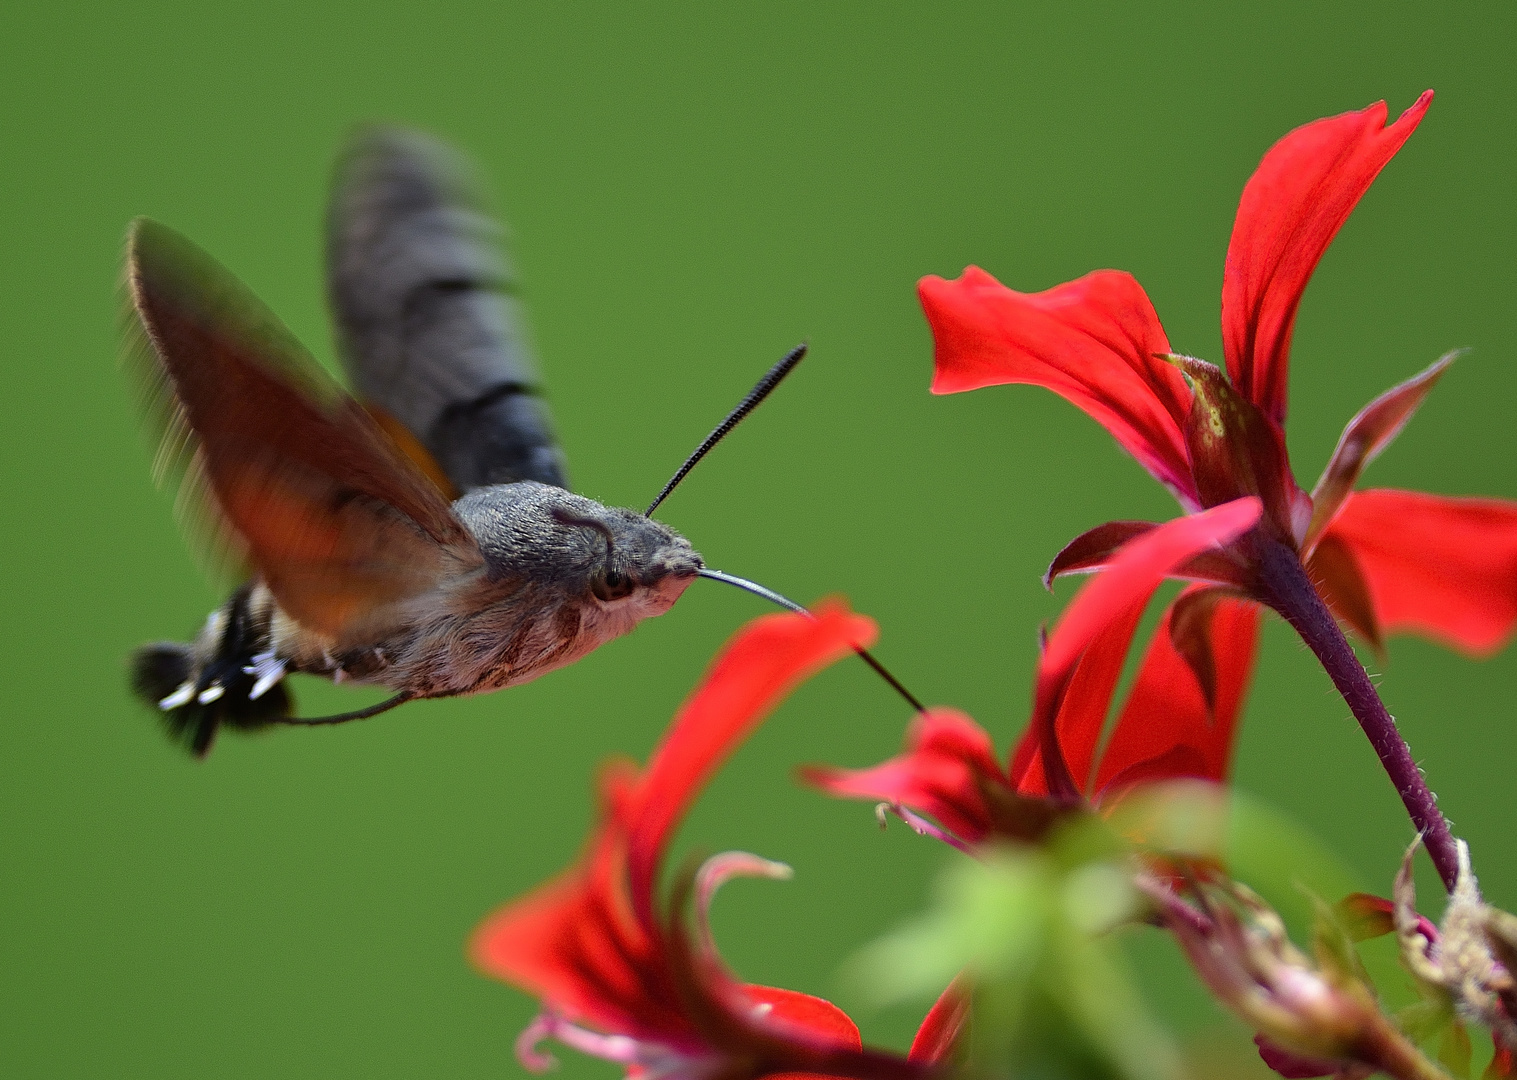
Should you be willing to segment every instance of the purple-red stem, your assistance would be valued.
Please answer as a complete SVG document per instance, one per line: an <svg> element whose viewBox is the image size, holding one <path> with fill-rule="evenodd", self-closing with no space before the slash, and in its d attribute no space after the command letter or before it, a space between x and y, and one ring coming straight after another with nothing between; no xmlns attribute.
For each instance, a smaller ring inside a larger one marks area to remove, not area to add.
<svg viewBox="0 0 1517 1080"><path fill-rule="evenodd" d="M1457 875L1458 854L1451 831L1408 748L1369 677L1331 613L1312 584L1296 552L1279 541L1266 536L1256 532L1260 582L1271 606L1287 620L1317 657L1369 739L1382 764L1394 784L1448 891L1452 892Z"/></svg>

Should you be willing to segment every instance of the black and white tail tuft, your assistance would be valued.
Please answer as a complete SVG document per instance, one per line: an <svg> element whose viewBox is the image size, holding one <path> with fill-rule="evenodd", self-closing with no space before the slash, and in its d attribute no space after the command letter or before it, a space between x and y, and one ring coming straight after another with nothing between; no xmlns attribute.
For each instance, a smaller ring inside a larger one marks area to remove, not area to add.
<svg viewBox="0 0 1517 1080"><path fill-rule="evenodd" d="M239 730L256 730L290 717L295 702L282 680L284 666L268 654L257 652L259 635L250 632L247 599L248 589L244 586L215 617L196 645L162 641L141 647L132 655L132 687L137 696L158 712L168 734L197 758L207 755L222 725Z"/></svg>

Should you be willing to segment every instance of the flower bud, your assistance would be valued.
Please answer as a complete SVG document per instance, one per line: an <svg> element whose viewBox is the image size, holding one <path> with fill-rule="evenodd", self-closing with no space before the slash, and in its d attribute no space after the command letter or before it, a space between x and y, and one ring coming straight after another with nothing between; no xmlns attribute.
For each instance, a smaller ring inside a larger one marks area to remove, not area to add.
<svg viewBox="0 0 1517 1080"><path fill-rule="evenodd" d="M1421 841L1420 837L1410 846L1395 880L1393 892L1394 920L1403 964L1432 996L1443 999L1462 1017L1488 1027L1506 1046L1517 1046L1517 1024L1512 1019L1517 1002L1517 982L1513 976L1513 965L1517 960L1517 917L1485 904L1473 873L1468 845L1457 840L1458 874L1436 936L1426 932L1426 921L1416 913L1411 861Z"/></svg>
<svg viewBox="0 0 1517 1080"><path fill-rule="evenodd" d="M1193 905L1164 885L1151 880L1142 884L1199 975L1215 996L1258 1032L1264 1059L1284 1075L1300 1076L1382 1069L1398 1076L1437 1074L1382 1012L1350 942L1326 905L1319 905L1312 957L1290 943L1279 915L1249 888L1226 879L1189 883Z"/></svg>

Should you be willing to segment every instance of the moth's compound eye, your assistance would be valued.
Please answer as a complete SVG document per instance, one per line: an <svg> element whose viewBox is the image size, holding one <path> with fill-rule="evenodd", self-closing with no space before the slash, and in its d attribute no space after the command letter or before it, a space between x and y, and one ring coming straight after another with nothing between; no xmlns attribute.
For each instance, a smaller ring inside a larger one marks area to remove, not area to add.
<svg viewBox="0 0 1517 1080"><path fill-rule="evenodd" d="M604 601L611 601L624 598L631 594L635 586L634 582L626 576L614 570L609 570L596 576L592 582L592 591L596 597Z"/></svg>

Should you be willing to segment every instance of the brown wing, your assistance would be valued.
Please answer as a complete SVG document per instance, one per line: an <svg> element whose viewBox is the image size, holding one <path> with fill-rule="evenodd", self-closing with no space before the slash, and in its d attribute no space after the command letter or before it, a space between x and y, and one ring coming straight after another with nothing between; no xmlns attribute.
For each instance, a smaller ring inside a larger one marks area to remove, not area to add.
<svg viewBox="0 0 1517 1080"><path fill-rule="evenodd" d="M341 641L390 604L424 593L450 573L483 562L479 550L434 484L401 452L358 404L331 383L287 329L233 275L176 232L147 219L136 220L128 234L127 270L131 300L150 349L140 350L165 433L166 452L188 463L204 509L222 536L263 577L284 610L304 625Z"/></svg>

